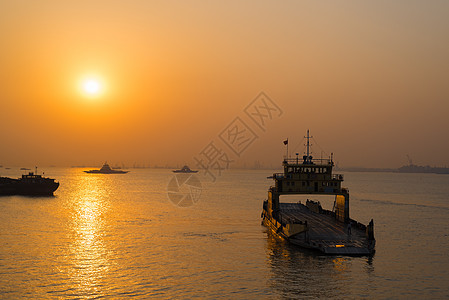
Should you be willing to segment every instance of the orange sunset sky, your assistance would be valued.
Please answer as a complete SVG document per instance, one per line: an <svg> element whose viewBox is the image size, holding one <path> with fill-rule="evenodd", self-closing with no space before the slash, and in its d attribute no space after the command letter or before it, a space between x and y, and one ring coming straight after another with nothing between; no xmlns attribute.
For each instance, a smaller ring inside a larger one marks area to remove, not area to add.
<svg viewBox="0 0 449 300"><path fill-rule="evenodd" d="M449 166L449 1L127 1L4 1L0 2L0 125L0 163L4 166L43 166L100 165L106 160L113 164L194 165L193 159L211 140L226 149L217 136L237 117L241 117L258 137L236 160L236 166L260 161L268 166L279 166L285 151L282 141L289 137L291 153L303 152L302 139L308 128L321 148L313 147L314 155L333 152L339 166L398 167L407 163L407 153L416 164ZM272 119L263 132L245 114L243 109L262 91L283 110L281 115Z"/></svg>

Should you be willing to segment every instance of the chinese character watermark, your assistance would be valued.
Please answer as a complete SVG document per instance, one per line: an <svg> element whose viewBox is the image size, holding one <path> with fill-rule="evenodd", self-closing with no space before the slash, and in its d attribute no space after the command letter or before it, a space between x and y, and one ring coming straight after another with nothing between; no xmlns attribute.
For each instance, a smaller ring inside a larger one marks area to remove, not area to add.
<svg viewBox="0 0 449 300"><path fill-rule="evenodd" d="M240 117L237 117L219 134L219 138L239 157L258 137L255 133Z"/></svg>
<svg viewBox="0 0 449 300"><path fill-rule="evenodd" d="M280 117L283 113L279 106L263 92L261 92L244 110L248 117L258 125L261 130L265 131L267 126L268 122L272 120L276 117Z"/></svg>
<svg viewBox="0 0 449 300"><path fill-rule="evenodd" d="M194 159L196 162L197 167L198 167L205 172L205 175L207 175L211 178L214 183L216 179L216 175L221 176L222 171L229 168L229 165L234 161L229 159L228 154L214 144L214 142L210 142L199 154L199 157L195 155Z"/></svg>

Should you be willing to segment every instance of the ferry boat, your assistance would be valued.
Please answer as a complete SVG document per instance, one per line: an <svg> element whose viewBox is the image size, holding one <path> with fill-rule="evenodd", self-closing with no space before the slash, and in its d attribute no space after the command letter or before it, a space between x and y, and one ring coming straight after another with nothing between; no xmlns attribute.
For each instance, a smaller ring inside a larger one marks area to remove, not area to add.
<svg viewBox="0 0 449 300"><path fill-rule="evenodd" d="M291 243L306 248L313 249L325 254L334 255L368 255L373 254L375 250L374 223L372 219L367 226L350 218L349 213L349 190L341 186L344 179L342 174L332 174L334 164L332 156L328 159L315 159L310 154L310 138L308 129L307 134L307 154L303 156L301 162L298 157L292 159L287 156L283 161L284 173L276 173L269 177L274 180L274 185L268 189L268 199L263 202L262 219L262 224L268 228L274 235ZM280 203L280 197L286 195L335 195L333 211L323 209L320 202L307 199L305 203Z"/></svg>
<svg viewBox="0 0 449 300"><path fill-rule="evenodd" d="M59 182L56 182L55 179L47 178L32 172L27 173L29 174L24 175L20 178L16 179L5 177L0 177L0 195L18 195L41 196L52 196L54 191L56 191L59 186Z"/></svg>
<svg viewBox="0 0 449 300"><path fill-rule="evenodd" d="M195 173L199 172L196 170L192 170L186 165L184 166L180 169L176 170L173 170L174 173Z"/></svg>
<svg viewBox="0 0 449 300"><path fill-rule="evenodd" d="M106 161L100 170L90 170L84 171L85 173L102 174L124 174L129 172L130 171L116 170L112 169Z"/></svg>

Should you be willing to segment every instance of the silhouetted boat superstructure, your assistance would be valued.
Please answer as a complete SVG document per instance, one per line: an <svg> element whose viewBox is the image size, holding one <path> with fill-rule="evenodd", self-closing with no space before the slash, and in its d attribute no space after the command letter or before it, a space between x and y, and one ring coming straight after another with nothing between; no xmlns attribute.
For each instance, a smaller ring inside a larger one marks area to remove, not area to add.
<svg viewBox="0 0 449 300"><path fill-rule="evenodd" d="M269 177L274 179L275 185L270 187L268 191L268 200L264 201L262 215L262 224L267 227L277 236L299 246L317 250L326 254L345 255L368 255L374 252L375 245L373 220L366 226L349 218L349 190L341 187L344 175L332 173L333 162L332 157L328 159L314 159L309 153L309 131L307 131L307 155L303 155L303 160L287 158L283 160L284 173L276 173ZM305 204L299 203L280 203L281 195L335 195L334 208L331 212L322 208L320 202L307 199Z"/></svg>
<svg viewBox="0 0 449 300"><path fill-rule="evenodd" d="M20 178L16 179L5 177L0 177L0 195L19 195L42 196L49 196L53 195L53 193L59 186L59 182L56 182L55 179L47 178L32 172L27 173L29 174L24 175Z"/></svg>
<svg viewBox="0 0 449 300"><path fill-rule="evenodd" d="M193 170L192 170L186 165L184 166L180 169L176 170L173 170L174 173L196 173L199 171Z"/></svg>
<svg viewBox="0 0 449 300"><path fill-rule="evenodd" d="M87 173L102 174L124 174L129 172L130 171L115 170L113 169L105 162L101 169L97 170L93 170L83 171Z"/></svg>

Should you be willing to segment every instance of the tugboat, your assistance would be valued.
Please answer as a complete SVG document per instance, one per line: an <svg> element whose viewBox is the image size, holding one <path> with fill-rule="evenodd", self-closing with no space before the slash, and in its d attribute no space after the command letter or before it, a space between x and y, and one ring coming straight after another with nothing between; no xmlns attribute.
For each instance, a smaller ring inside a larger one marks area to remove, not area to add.
<svg viewBox="0 0 449 300"><path fill-rule="evenodd" d="M268 228L277 237L299 246L315 250L325 254L334 255L371 255L375 252L374 226L373 219L367 226L349 218L349 189L341 187L344 175L331 173L334 165L332 156L328 159L314 159L309 152L310 142L309 129L307 135L307 154L299 161L298 156L292 159L287 156L283 161L284 173L276 173L269 177L274 179L275 185L270 187L268 191L268 199L263 202L262 219L262 224ZM320 202L307 199L305 204L299 203L280 203L281 195L335 195L334 207L331 211L323 209ZM283 143L288 145L288 140Z"/></svg>
<svg viewBox="0 0 449 300"><path fill-rule="evenodd" d="M173 170L174 173L195 173L199 172L196 170L192 170L186 165L181 168L182 169L177 170Z"/></svg>
<svg viewBox="0 0 449 300"><path fill-rule="evenodd" d="M105 162L101 169L97 170L92 170L84 171L85 173L102 174L124 174L129 172L130 171L115 170L111 169L109 165Z"/></svg>
<svg viewBox="0 0 449 300"><path fill-rule="evenodd" d="M41 196L53 196L53 192L59 187L59 182L55 182L55 179L47 178L37 174L37 169L36 173L30 172L26 175L22 175L22 178L15 179L6 177L0 177L0 195L18 195Z"/></svg>

